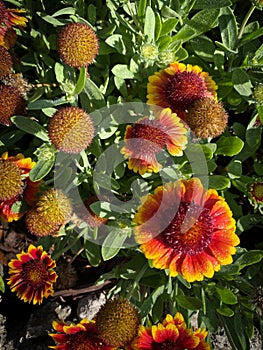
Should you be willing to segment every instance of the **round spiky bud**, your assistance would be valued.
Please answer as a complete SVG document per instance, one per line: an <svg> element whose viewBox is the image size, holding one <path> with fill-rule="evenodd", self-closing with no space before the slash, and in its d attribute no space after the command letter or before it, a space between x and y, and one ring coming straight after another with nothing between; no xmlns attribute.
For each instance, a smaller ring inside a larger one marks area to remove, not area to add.
<svg viewBox="0 0 263 350"><path fill-rule="evenodd" d="M63 225L70 219L72 212L72 206L71 201L62 191L58 189L51 188L43 193L36 202L33 209L29 210L26 216L26 224L29 231L33 234L40 236L52 235L57 234Z"/></svg>
<svg viewBox="0 0 263 350"><path fill-rule="evenodd" d="M53 116L50 120L48 128L49 137L51 141L58 150L68 153L76 154L82 151L88 147L91 143L94 135L94 130L93 123L91 119L87 113L83 109L76 107L65 107L58 110Z"/></svg>
<svg viewBox="0 0 263 350"><path fill-rule="evenodd" d="M110 346L117 347L123 347L129 345L137 335L138 330L140 322L140 318L138 310L126 300L115 299L106 302L106 304L102 306L96 316L96 323L99 335L105 343Z"/></svg>
<svg viewBox="0 0 263 350"><path fill-rule="evenodd" d="M56 271L58 275L59 276L55 286L57 290L67 289L71 288L75 286L78 278L76 269L70 264L64 262L62 263L57 263L57 266Z"/></svg>
<svg viewBox="0 0 263 350"><path fill-rule="evenodd" d="M204 98L197 100L189 107L186 119L188 125L197 138L206 138L210 137L213 138L218 136L223 133L227 125L228 116L221 102L217 102L216 100L209 98Z"/></svg>
<svg viewBox="0 0 263 350"><path fill-rule="evenodd" d="M156 45L149 43L145 43L141 48L141 54L142 58L146 60L153 61L158 58L158 49Z"/></svg>
<svg viewBox="0 0 263 350"><path fill-rule="evenodd" d="M21 194L23 190L23 182L21 178L21 172L18 166L12 162L1 159L0 160L0 180L1 184L0 189L0 202L2 201L6 201L11 200Z"/></svg>
<svg viewBox="0 0 263 350"><path fill-rule="evenodd" d="M59 34L57 42L58 52L62 60L63 61L70 66L78 68L86 66L93 62L98 53L99 45L98 39L96 34L87 24L81 23L70 23L62 28Z"/></svg>
<svg viewBox="0 0 263 350"><path fill-rule="evenodd" d="M5 85L0 85L0 124L6 125L7 126L11 124L10 118L14 115L20 114L24 114L25 112L26 102L25 100L19 91L19 90L13 87Z"/></svg>
<svg viewBox="0 0 263 350"><path fill-rule="evenodd" d="M2 46L0 46L0 79L1 79L7 75L11 73L12 65L12 58L8 50L7 50Z"/></svg>

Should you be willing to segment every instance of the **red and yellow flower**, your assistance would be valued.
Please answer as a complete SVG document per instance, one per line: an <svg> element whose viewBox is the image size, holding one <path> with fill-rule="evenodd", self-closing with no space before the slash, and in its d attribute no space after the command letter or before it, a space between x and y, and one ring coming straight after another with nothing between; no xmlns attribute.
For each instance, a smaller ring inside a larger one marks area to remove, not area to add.
<svg viewBox="0 0 263 350"><path fill-rule="evenodd" d="M147 116L138 120L132 125L127 126L124 139L125 141L125 146L121 149L121 153L128 159L128 167L135 172L138 172L142 175L148 172L158 172L161 168L161 164L157 161L156 156L159 153L166 147L168 152L173 156L181 156L187 144L187 130L179 117L168 108L167 108L155 113L154 120Z"/></svg>
<svg viewBox="0 0 263 350"><path fill-rule="evenodd" d="M92 350L113 350L114 348L104 344L98 335L95 321L90 321L83 319L77 324L68 324L64 322L60 321L53 321L53 329L59 333L49 334L58 345L53 346L49 346L50 348L64 350L79 350L83 349Z"/></svg>
<svg viewBox="0 0 263 350"><path fill-rule="evenodd" d="M207 97L216 99L216 91L217 87L215 83L208 73L203 71L202 68L196 65L193 66L189 64L186 65L175 61L166 68L149 77L149 81L147 87L147 103L165 108L169 107L173 112L178 114L183 119L185 119L185 114L188 107L198 99Z"/></svg>
<svg viewBox="0 0 263 350"><path fill-rule="evenodd" d="M168 183L157 188L154 193L147 196L137 210L134 220L137 225L134 229L136 241L140 244L141 249L147 259L152 260L153 267L161 269L169 269L170 276L176 276L180 273L188 282L201 281L205 277L211 278L221 265L226 265L232 263L232 256L236 251L235 246L239 244L239 239L235 232L235 221L228 205L222 197L213 189L206 190L198 178L193 178L189 180L179 180L173 183Z"/></svg>
<svg viewBox="0 0 263 350"><path fill-rule="evenodd" d="M5 47L7 49L14 46L16 39L17 36L15 31L14 31L12 27L16 27L21 28L25 27L27 25L28 19L22 16L25 12L25 10L19 9L13 9L7 8L7 9L2 1L0 1L0 45Z"/></svg>
<svg viewBox="0 0 263 350"><path fill-rule="evenodd" d="M0 166L1 170L0 175L0 179L2 186L0 193L0 219L8 222L17 221L25 214L27 206L32 206L35 201L36 201L41 181L33 182L29 179L29 173L36 163L29 157L25 158L23 154L20 153L15 156L8 156L8 152L5 152L0 159ZM18 204L23 201L24 201L26 205L25 209L17 211L11 210L13 205Z"/></svg>
<svg viewBox="0 0 263 350"><path fill-rule="evenodd" d="M21 254L17 254L17 258L10 261L8 265L10 278L9 278L7 283L9 284L12 291L17 293L18 297L25 302L36 304L42 304L43 299L53 294L53 285L58 277L54 269L56 265L55 261L44 251L42 246L35 247L32 243L28 248L28 253L22 252Z"/></svg>
<svg viewBox="0 0 263 350"><path fill-rule="evenodd" d="M184 349L209 350L210 348L209 344L204 340L208 333L204 330L199 329L194 332L192 328L187 328L182 315L179 313L177 313L174 318L168 314L163 322L153 326L149 327L140 326L139 333L137 337L133 343L130 349L139 350L155 350L160 349L164 350L179 349Z"/></svg>

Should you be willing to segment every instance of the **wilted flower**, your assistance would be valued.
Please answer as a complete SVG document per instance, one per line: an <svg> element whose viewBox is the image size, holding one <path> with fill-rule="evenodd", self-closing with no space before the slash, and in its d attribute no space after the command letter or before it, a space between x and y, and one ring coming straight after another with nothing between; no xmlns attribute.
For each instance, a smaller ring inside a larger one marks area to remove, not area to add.
<svg viewBox="0 0 263 350"><path fill-rule="evenodd" d="M114 299L106 302L101 308L98 312L96 316L96 322L98 333L105 343L106 344L115 347L123 347L130 344L133 340L137 334L140 322L140 318L138 310L126 300Z"/></svg>
<svg viewBox="0 0 263 350"><path fill-rule="evenodd" d="M232 217L232 212L223 198L213 189L205 190L198 178L193 178L189 180L179 180L174 183L168 183L157 188L153 194L149 194L137 210L134 220L137 225L134 229L136 241L140 244L141 249L147 259L152 260L153 267L161 269L169 269L170 276L176 276L180 273L188 282L201 281L205 277L213 277L215 271L219 270L221 265L226 265L232 263L232 255L236 250L234 246L239 245L239 239L235 232L235 221Z"/></svg>
<svg viewBox="0 0 263 350"><path fill-rule="evenodd" d="M55 261L44 251L42 246L35 247L32 243L28 248L28 253L22 252L21 254L17 254L17 259L12 259L9 263L9 272L10 276L8 283L12 291L17 293L18 297L25 302L36 304L36 303L41 304L43 299L53 294L53 285L57 279L57 275L54 269L56 265Z"/></svg>
<svg viewBox="0 0 263 350"><path fill-rule="evenodd" d="M216 98L216 92L217 86L207 72L203 72L202 68L197 65L193 66L189 64L186 65L175 61L166 68L149 77L149 82L147 88L148 95L147 96L147 103L159 106L165 108L169 107L173 112L183 119L185 118L185 112L192 103L201 98L205 97Z"/></svg>
<svg viewBox="0 0 263 350"><path fill-rule="evenodd" d="M0 124L5 125L7 126L11 124L11 122L10 118L15 115L21 115L25 114L26 101L18 89L11 86L0 84Z"/></svg>
<svg viewBox="0 0 263 350"><path fill-rule="evenodd" d="M174 156L181 156L187 144L187 130L179 117L168 108L166 108L157 113L156 114L154 120L148 117L144 117L135 122L133 125L128 125L126 129L125 137L124 137L126 145L121 149L121 153L128 159L128 167L135 172L138 172L142 175L148 172L158 172L161 167L156 158L156 155L166 148L169 153Z"/></svg>
<svg viewBox="0 0 263 350"><path fill-rule="evenodd" d="M31 86L26 79L24 79L23 75L19 73L13 74L12 73L4 76L1 80L4 85L7 85L12 87L16 89L20 92L21 95L25 97L32 87Z"/></svg>
<svg viewBox="0 0 263 350"><path fill-rule="evenodd" d="M186 121L188 125L196 137L201 138L207 138L209 137L214 138L222 134L227 126L228 116L224 108L222 103L210 98L204 98L197 100L188 108L188 112L186 115Z"/></svg>
<svg viewBox="0 0 263 350"><path fill-rule="evenodd" d="M82 109L78 107L63 107L55 112L49 122L48 129L49 137L51 141L58 150L68 153L76 154L86 149L92 142L94 134L94 130L93 123L89 115Z"/></svg>
<svg viewBox="0 0 263 350"><path fill-rule="evenodd" d="M87 24L81 23L70 23L62 28L59 34L57 42L58 52L62 60L63 61L70 66L78 68L82 67L87 66L93 62L98 53L99 45L98 39L96 33Z"/></svg>
<svg viewBox="0 0 263 350"><path fill-rule="evenodd" d="M15 156L8 156L8 152L5 152L0 159L0 180L2 185L0 192L0 218L4 221L10 222L14 220L19 220L25 213L28 208L26 207L32 205L37 198L37 194L39 191L40 181L36 182L31 181L28 176L30 171L36 163L31 160L31 158L25 158L23 154L18 154ZM13 206L17 205L22 202L23 200L26 206L24 209L17 211L13 211Z"/></svg>
<svg viewBox="0 0 263 350"><path fill-rule="evenodd" d="M64 350L76 350L80 349L93 350L115 350L112 347L105 345L99 336L96 326L95 321L90 321L83 319L77 324L68 324L64 322L60 321L53 321L53 329L59 333L53 333L49 334L57 344L56 346L49 346L49 348Z"/></svg>
<svg viewBox="0 0 263 350"><path fill-rule="evenodd" d="M135 340L131 348L135 350L172 350L176 349L181 350L185 349L208 350L210 349L210 345L204 340L208 333L204 330L199 329L194 332L191 328L187 329L182 315L179 313L177 313L174 318L168 314L163 322L153 326L149 327L140 326L139 333L138 337Z"/></svg>
<svg viewBox="0 0 263 350"><path fill-rule="evenodd" d="M29 231L33 234L39 236L44 236L53 234L57 234L60 230L69 220L71 216L72 212L72 204L70 199L59 189L50 188L41 194L39 198L35 203L34 207L29 210L26 215L26 224Z"/></svg>

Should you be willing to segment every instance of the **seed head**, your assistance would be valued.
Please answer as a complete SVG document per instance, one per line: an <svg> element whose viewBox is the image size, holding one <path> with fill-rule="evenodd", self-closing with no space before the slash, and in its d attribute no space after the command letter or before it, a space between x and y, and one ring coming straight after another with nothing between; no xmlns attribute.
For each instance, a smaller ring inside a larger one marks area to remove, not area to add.
<svg viewBox="0 0 263 350"><path fill-rule="evenodd" d="M20 114L25 114L26 101L25 100L18 89L11 86L5 85L0 85L0 124L5 125L7 126L11 124L10 118L15 115Z"/></svg>
<svg viewBox="0 0 263 350"><path fill-rule="evenodd" d="M61 32L59 34L57 42L58 52L62 60L67 64L73 67L78 68L86 66L92 63L97 55L98 54L99 44L97 36L93 30L87 25L83 23L70 23L62 28Z"/></svg>

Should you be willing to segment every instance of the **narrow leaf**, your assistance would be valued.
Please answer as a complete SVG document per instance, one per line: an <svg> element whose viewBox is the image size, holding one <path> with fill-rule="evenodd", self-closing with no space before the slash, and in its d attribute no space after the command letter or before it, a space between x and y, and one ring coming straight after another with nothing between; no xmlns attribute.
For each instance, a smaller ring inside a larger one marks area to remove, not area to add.
<svg viewBox="0 0 263 350"><path fill-rule="evenodd" d="M11 116L11 121L21 130L29 134L31 134L44 141L49 141L49 136L48 138L47 132L45 128L35 121L27 117L21 116L13 116L12 118Z"/></svg>
<svg viewBox="0 0 263 350"><path fill-rule="evenodd" d="M86 80L86 69L85 67L81 67L80 70L79 76L75 87L74 94L78 95L79 94L81 93L84 88Z"/></svg>
<svg viewBox="0 0 263 350"><path fill-rule="evenodd" d="M148 42L154 42L155 21L155 16L154 12L150 6L147 6L146 11L144 27L144 33Z"/></svg>

